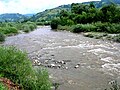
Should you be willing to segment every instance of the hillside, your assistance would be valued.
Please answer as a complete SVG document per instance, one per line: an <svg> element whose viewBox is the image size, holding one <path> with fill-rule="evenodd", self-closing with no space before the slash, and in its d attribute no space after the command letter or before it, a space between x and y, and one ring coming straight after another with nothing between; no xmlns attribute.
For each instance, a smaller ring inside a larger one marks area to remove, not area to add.
<svg viewBox="0 0 120 90"><path fill-rule="evenodd" d="M49 21L54 18L58 16L59 16L59 14L61 10L65 10L70 11L71 9L71 5L70 4L68 5L64 5L51 9L46 10L42 12L37 13L37 14L30 18L31 21L36 21L40 22ZM112 3L111 2L116 4L120 4L120 0L102 0L100 1L93 1L93 2L95 6L95 7L99 8L104 5L108 4ZM92 2L85 2L82 4L89 4Z"/></svg>
<svg viewBox="0 0 120 90"><path fill-rule="evenodd" d="M70 11L71 7L70 3L69 5L63 5L52 9L48 9L42 12L40 12L35 15L33 15L33 18L32 16L30 20L33 21L49 21L54 18L58 16L61 10L65 10Z"/></svg>
<svg viewBox="0 0 120 90"><path fill-rule="evenodd" d="M28 18L26 17L28 16L25 16L21 14L17 13L8 13L4 14L1 14L0 17L0 22L7 22L5 21L10 22L23 21Z"/></svg>

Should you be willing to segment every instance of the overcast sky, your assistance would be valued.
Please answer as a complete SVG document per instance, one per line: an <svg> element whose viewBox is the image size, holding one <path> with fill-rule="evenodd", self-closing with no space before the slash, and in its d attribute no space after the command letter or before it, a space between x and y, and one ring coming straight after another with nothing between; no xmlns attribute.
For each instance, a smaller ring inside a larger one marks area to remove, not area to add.
<svg viewBox="0 0 120 90"><path fill-rule="evenodd" d="M78 3L90 1L100 1L98 0L0 0L0 14L7 13L19 13L24 14L33 13L37 13L43 11L47 9L50 9L61 5L74 3Z"/></svg>

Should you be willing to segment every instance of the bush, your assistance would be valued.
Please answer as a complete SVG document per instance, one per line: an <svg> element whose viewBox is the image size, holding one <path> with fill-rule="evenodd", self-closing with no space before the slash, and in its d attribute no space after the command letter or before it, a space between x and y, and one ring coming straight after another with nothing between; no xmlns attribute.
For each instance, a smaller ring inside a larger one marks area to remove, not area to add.
<svg viewBox="0 0 120 90"><path fill-rule="evenodd" d="M81 27L84 32L96 31L94 30L96 30L96 26L95 26L91 24L82 24L82 27Z"/></svg>
<svg viewBox="0 0 120 90"><path fill-rule="evenodd" d="M76 25L73 25L72 28L72 32L77 33L82 32L86 32L95 31L96 30L96 26L95 26L92 24L80 24Z"/></svg>
<svg viewBox="0 0 120 90"><path fill-rule="evenodd" d="M31 31L30 27L26 24L25 24L23 25L22 26L22 30L27 33Z"/></svg>
<svg viewBox="0 0 120 90"><path fill-rule="evenodd" d="M34 29L38 27L37 26L36 23L28 21L27 23L26 21L26 24L31 25L31 23L34 27Z"/></svg>
<svg viewBox="0 0 120 90"><path fill-rule="evenodd" d="M0 33L0 42L1 42L5 41L5 37L4 34Z"/></svg>
<svg viewBox="0 0 120 90"><path fill-rule="evenodd" d="M113 41L118 42L120 43L120 34L112 37Z"/></svg>
<svg viewBox="0 0 120 90"><path fill-rule="evenodd" d="M1 29L0 27L0 31L5 34L7 35L16 34L18 33L18 30L14 27L2 27Z"/></svg>
<svg viewBox="0 0 120 90"><path fill-rule="evenodd" d="M111 28L110 27L108 23L104 23L98 22L93 25L95 25L97 29L96 28L96 32L109 32L107 31Z"/></svg>
<svg viewBox="0 0 120 90"><path fill-rule="evenodd" d="M57 29L59 24L59 20L57 19L55 19L51 21L51 28L53 29Z"/></svg>
<svg viewBox="0 0 120 90"><path fill-rule="evenodd" d="M58 28L58 30L63 30L70 31L71 30L70 26L63 26L59 25Z"/></svg>
<svg viewBox="0 0 120 90"><path fill-rule="evenodd" d="M110 25L114 28L110 29L113 31L110 33L120 33L120 24L112 24Z"/></svg>
<svg viewBox="0 0 120 90"><path fill-rule="evenodd" d="M2 76L9 79L16 84L20 85L24 90L50 90L50 85L52 84L50 84L47 71L40 69L35 71L35 68L34 70L30 61L27 57L27 54L13 47L0 47L0 74L4 75ZM41 89L44 88L46 89Z"/></svg>
<svg viewBox="0 0 120 90"><path fill-rule="evenodd" d="M36 28L37 28L36 24L33 22L27 22L23 24L21 29L25 32L27 33L34 30Z"/></svg>
<svg viewBox="0 0 120 90"><path fill-rule="evenodd" d="M42 22L36 22L37 25L44 25L44 23Z"/></svg>
<svg viewBox="0 0 120 90"><path fill-rule="evenodd" d="M29 27L32 32L36 27L32 24L29 24Z"/></svg>
<svg viewBox="0 0 120 90"><path fill-rule="evenodd" d="M73 25L71 28L71 32L76 33L78 33L83 32L82 25L83 24L76 24L78 25Z"/></svg>

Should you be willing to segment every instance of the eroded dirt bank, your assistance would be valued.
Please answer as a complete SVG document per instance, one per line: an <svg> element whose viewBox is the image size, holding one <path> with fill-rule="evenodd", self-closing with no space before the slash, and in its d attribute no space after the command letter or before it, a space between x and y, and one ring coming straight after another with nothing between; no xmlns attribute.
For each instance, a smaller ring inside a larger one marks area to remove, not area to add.
<svg viewBox="0 0 120 90"><path fill-rule="evenodd" d="M115 80L118 80L118 84L120 81L120 44L118 43L114 43L112 42L99 40L85 37L79 34L75 34L68 32L64 32L66 31L58 32L52 31L51 32L50 27L39 27L38 29L30 33L26 34L20 34L16 36L14 36L8 37L4 43L4 45L12 45L16 46L20 49L27 51L28 55L29 56L31 60L40 60L39 65L41 65L45 66L48 70L49 71L51 80L55 83L59 83L60 85L58 89L59 90L103 90L107 88L111 85L110 83Z"/></svg>

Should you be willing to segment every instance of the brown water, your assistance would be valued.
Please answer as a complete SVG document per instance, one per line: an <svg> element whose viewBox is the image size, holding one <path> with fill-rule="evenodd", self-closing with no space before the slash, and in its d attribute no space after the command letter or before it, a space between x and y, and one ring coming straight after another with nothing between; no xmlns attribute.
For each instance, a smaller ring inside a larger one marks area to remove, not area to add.
<svg viewBox="0 0 120 90"><path fill-rule="evenodd" d="M26 34L18 34L20 35L8 37L4 43L4 45L13 45L22 50L23 50L27 51L28 55L31 60L39 60L43 66L44 66L48 69L50 76L51 80L55 83L60 83L58 90L103 90L111 86L110 82L114 80L118 80L118 84L120 81L120 44L118 43L108 41L104 41L85 37L80 34L74 34L69 32L63 31L58 32L52 31L51 32L50 27L39 27L38 29L30 33ZM65 64L61 62L64 60Z"/></svg>

